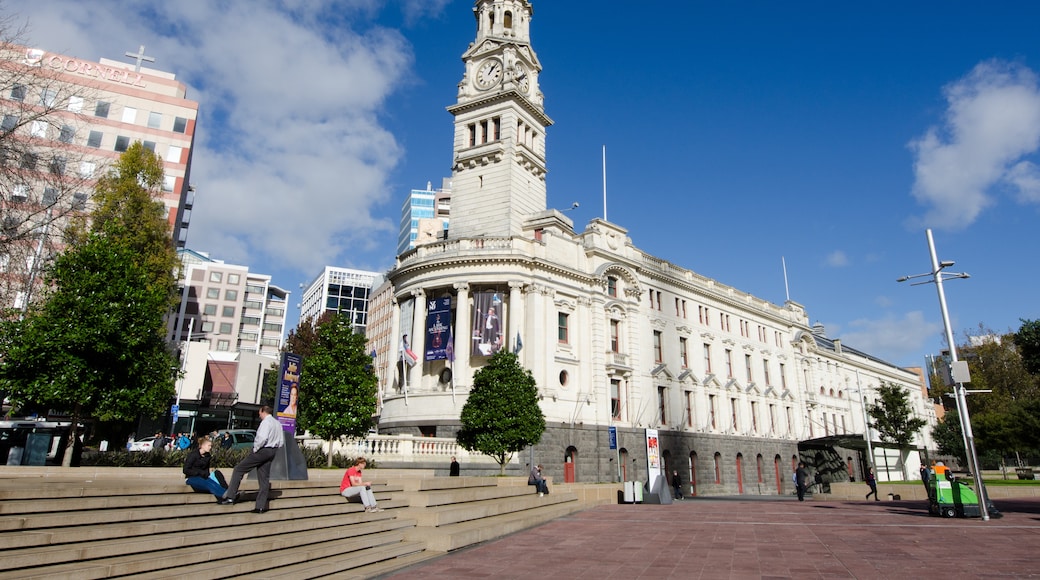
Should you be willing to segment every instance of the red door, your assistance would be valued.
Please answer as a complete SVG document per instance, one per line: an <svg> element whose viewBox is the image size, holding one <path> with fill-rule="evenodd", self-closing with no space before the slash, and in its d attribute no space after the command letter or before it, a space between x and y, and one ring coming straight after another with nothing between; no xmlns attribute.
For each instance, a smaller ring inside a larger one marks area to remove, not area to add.
<svg viewBox="0 0 1040 580"><path fill-rule="evenodd" d="M564 483L575 483L575 466L573 462L568 462L564 464Z"/></svg>

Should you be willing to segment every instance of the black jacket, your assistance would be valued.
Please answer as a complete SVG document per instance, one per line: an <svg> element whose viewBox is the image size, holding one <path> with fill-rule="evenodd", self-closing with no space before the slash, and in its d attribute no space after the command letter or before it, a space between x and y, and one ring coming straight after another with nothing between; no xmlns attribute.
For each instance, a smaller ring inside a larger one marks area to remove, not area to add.
<svg viewBox="0 0 1040 580"><path fill-rule="evenodd" d="M187 455L182 472L187 477L195 477L208 478L210 475L210 454L202 455L198 449L194 449Z"/></svg>

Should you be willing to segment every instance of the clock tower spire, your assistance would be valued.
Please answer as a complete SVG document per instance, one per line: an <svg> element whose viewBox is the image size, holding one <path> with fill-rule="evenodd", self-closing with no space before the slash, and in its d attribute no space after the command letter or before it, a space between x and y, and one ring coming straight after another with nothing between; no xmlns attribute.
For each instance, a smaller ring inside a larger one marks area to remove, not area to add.
<svg viewBox="0 0 1040 580"><path fill-rule="evenodd" d="M531 215L546 210L546 187L545 134L552 121L544 112L544 99L537 82L542 67L530 43L530 24L533 11L530 0L475 0L473 11L477 24L476 39L462 56L466 71L459 85L457 103L447 109L455 118L450 237L505 237L521 235L524 220Z"/></svg>

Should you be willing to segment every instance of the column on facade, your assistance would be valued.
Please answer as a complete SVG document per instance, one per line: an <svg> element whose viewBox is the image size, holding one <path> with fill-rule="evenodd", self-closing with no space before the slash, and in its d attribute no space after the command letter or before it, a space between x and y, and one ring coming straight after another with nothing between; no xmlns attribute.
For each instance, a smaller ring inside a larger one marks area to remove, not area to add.
<svg viewBox="0 0 1040 580"><path fill-rule="evenodd" d="M472 307L470 303L469 292L469 285L465 283L457 283L453 285L456 292L456 316L454 334L454 355L455 359L451 366L454 379L456 385L470 385L472 377L470 363L472 336L472 332L470 316Z"/></svg>
<svg viewBox="0 0 1040 580"><path fill-rule="evenodd" d="M516 351L516 342L526 330L522 328L524 310L522 301L524 283L520 281L509 281L509 287L510 291L509 306L508 334L505 343L514 351ZM522 351L517 355L522 365L525 358L525 356Z"/></svg>
<svg viewBox="0 0 1040 580"><path fill-rule="evenodd" d="M605 405L606 412L612 424L610 388L610 377L606 372L607 353L610 349L607 333L603 299L599 294L592 297L579 300L579 312L583 313L578 318L576 329L581 335L582 349L575 352L582 353L588 352L591 356L581 362L582 375L605 394L599 405ZM625 414L622 410L622 419Z"/></svg>
<svg viewBox="0 0 1040 580"><path fill-rule="evenodd" d="M589 345L595 344L591 336L590 311L592 301L587 297L579 296L576 301L576 305L573 317L573 326L569 330L571 347L579 360L577 374L573 379L577 385L585 384L589 385L593 395L595 424L600 424L605 418L610 419L610 397L609 380L605 385L603 380L598 379L594 370L594 360L580 355L580 353L591 352ZM601 364L600 373L604 372Z"/></svg>
<svg viewBox="0 0 1040 580"><path fill-rule="evenodd" d="M410 344L412 350L418 357L418 362L408 370L408 378L409 392L414 393L422 390L422 384L425 354L425 325L427 310L424 291L421 289L411 291L414 302L412 328Z"/></svg>
<svg viewBox="0 0 1040 580"><path fill-rule="evenodd" d="M536 339L527 341L525 348L532 352L531 360L542 362L532 371L541 391L555 384L548 382L555 353L555 342L552 338L549 329L555 327L548 325L548 311L552 311L553 307L547 307L544 299L545 287L536 284L526 296L526 309L525 326L539 332L540 336Z"/></svg>
<svg viewBox="0 0 1040 580"><path fill-rule="evenodd" d="M396 296L391 296L391 325L389 333L390 337L387 370L392 369L392 373L388 377L384 377L385 383L384 392L384 396L392 394L395 382L399 393L403 388L402 382L404 377L399 375L398 370L401 366L400 339L400 305Z"/></svg>

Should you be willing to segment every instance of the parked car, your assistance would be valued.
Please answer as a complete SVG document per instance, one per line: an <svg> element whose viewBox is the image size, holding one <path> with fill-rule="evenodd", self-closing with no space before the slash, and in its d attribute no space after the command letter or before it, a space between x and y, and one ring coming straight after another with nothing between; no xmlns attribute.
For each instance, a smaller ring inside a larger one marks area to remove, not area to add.
<svg viewBox="0 0 1040 580"><path fill-rule="evenodd" d="M225 449L251 449L255 438L256 431L251 429L233 429L221 431L219 436L220 440L214 443Z"/></svg>
<svg viewBox="0 0 1040 580"><path fill-rule="evenodd" d="M149 436L136 440L130 444L129 451L132 452L144 452L151 451L153 447L153 443L157 437Z"/></svg>

